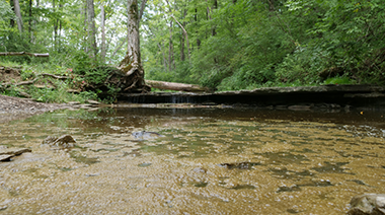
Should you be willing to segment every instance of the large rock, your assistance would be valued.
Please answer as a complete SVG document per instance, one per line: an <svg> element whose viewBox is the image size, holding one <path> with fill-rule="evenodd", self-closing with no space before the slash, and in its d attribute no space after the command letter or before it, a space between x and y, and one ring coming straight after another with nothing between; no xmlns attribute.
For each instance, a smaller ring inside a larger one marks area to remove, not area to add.
<svg viewBox="0 0 385 215"><path fill-rule="evenodd" d="M348 215L385 215L385 194L362 194L364 195L359 195L352 198L351 203L350 201L351 208L348 212Z"/></svg>
<svg viewBox="0 0 385 215"><path fill-rule="evenodd" d="M51 146L57 146L61 147L68 148L74 147L74 143L76 143L72 136L68 135L63 135L59 137L54 137L48 136L44 141L43 139L43 144L49 144Z"/></svg>

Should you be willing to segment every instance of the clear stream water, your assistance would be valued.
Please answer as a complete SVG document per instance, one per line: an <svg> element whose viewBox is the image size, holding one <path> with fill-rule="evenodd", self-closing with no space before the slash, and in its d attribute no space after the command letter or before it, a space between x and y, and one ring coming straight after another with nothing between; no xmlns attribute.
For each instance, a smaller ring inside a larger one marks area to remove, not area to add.
<svg viewBox="0 0 385 215"><path fill-rule="evenodd" d="M127 108L123 109L102 109L90 112L85 110L72 111L66 110L35 116L31 118L0 124L0 147L28 147L33 151L13 158L12 162L0 162L0 214L343 214L347 212L350 200L353 196L364 193L385 193L385 156L384 151L385 121L381 112L365 112L357 111L336 113L277 111L251 109L179 108ZM48 135L58 136L69 133L77 140L77 146L70 150L62 150L41 144ZM165 137L144 140L135 139L131 133L143 130L160 133Z"/></svg>

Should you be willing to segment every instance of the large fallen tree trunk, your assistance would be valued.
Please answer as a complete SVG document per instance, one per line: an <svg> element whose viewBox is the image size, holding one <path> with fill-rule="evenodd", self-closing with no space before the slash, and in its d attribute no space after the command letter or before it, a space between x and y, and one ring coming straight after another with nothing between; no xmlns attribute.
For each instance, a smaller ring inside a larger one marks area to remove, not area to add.
<svg viewBox="0 0 385 215"><path fill-rule="evenodd" d="M49 57L49 53L36 53L20 52L0 52L0 56L24 56L26 55L36 57Z"/></svg>
<svg viewBox="0 0 385 215"><path fill-rule="evenodd" d="M200 86L199 85L185 84L181 83L165 82L161 81L145 80L146 84L150 86L152 88L167 90L183 91L190 92L210 92L211 90L209 88Z"/></svg>

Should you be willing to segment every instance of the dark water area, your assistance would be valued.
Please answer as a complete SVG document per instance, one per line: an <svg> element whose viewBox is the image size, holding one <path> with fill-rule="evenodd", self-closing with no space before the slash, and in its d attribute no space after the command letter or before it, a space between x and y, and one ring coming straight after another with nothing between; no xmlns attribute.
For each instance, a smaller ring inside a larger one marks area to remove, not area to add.
<svg viewBox="0 0 385 215"><path fill-rule="evenodd" d="M0 147L28 147L33 151L14 158L9 162L0 162L0 214L62 214L70 212L75 214L240 214L343 214L347 212L351 198L362 193L385 193L385 177L384 144L385 128L384 113L362 110L331 112L320 112L265 110L241 108L161 108L138 107L134 108L108 108L91 111L84 110L72 111L67 110L47 113L22 120L0 124ZM68 133L76 139L76 146L71 149L59 149L41 143L49 135L59 136ZM141 139L134 137L132 133L141 131L155 132L162 135Z"/></svg>

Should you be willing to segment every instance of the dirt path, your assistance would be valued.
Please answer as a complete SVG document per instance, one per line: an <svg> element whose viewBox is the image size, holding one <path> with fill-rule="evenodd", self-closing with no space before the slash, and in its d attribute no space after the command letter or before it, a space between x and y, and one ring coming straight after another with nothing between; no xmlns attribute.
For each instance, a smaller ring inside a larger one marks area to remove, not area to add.
<svg viewBox="0 0 385 215"><path fill-rule="evenodd" d="M37 114L49 111L60 109L64 109L70 107L66 104L52 104L35 102L29 99L19 98L0 95L0 123L3 123L9 121L28 117Z"/></svg>

